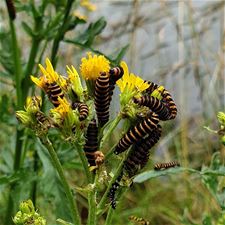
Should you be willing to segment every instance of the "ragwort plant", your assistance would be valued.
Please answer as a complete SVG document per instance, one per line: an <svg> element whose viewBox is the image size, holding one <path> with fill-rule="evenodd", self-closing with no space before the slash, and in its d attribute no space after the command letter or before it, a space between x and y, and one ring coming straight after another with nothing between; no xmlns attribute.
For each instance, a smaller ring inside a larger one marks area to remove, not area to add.
<svg viewBox="0 0 225 225"><path fill-rule="evenodd" d="M145 81L134 74L130 73L126 63L123 60L118 67L111 68L110 62L104 56L100 55L99 56L88 53L86 58L82 58L80 67L81 78L76 69L72 66L67 66L67 70L68 76L61 76L55 71L49 59L46 59L46 68L39 64L40 71L42 73L40 77L31 76L31 80L40 88L45 92L53 106L48 115L41 110L42 102L42 98L39 96L28 97L25 106L25 110L16 111L17 119L28 128L32 129L43 145L48 151L64 189L68 202L71 213L73 224L80 224L85 222L81 220L76 199L76 191L72 194L70 187L66 179L64 170L57 155L57 150L53 147L54 143L48 138L48 133L50 129L57 129L63 137L63 140L68 143L79 155L87 181L85 187L76 187L76 190L86 193L86 197L88 202L88 215L87 224L91 225L96 224L98 218L107 212L105 224L111 224L113 211L116 209L116 203L120 198L122 194L132 183L133 178L141 168L145 166L148 161L150 150L158 141L160 137L162 128L159 124L159 120L166 120L175 119L177 112L176 106L169 92L163 87L149 81ZM118 114L113 120L109 120L110 113L109 108L115 85L119 86L120 92L120 101L121 107ZM106 148L108 140L113 134L122 119L124 122L125 133L121 138L111 149ZM112 168L106 163L122 152L127 152L120 159L119 164L116 168ZM82 85L81 77L84 80L87 85ZM113 174L111 179L108 174Z"/></svg>

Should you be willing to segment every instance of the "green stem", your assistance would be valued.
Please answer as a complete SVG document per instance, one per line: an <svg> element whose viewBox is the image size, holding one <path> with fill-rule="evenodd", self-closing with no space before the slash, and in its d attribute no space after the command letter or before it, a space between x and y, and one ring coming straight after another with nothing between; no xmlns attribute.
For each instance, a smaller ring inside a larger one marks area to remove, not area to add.
<svg viewBox="0 0 225 225"><path fill-rule="evenodd" d="M113 210L111 206L108 211L108 213L106 218L105 225L110 225L112 221L112 217L114 212L114 208Z"/></svg>
<svg viewBox="0 0 225 225"><path fill-rule="evenodd" d="M10 30L11 34L12 52L13 61L14 65L14 71L16 87L17 103L16 107L17 109L21 109L23 107L22 100L21 78L22 74L22 68L21 63L19 46L18 45L16 33L13 21L9 19ZM14 159L14 167L13 165L14 171L15 171L19 170L20 166L22 150L22 144L23 142L21 138L23 135L23 130L19 130L17 127L16 138L15 154ZM12 183L10 186L9 196L8 201L6 214L5 219L6 224L11 224L12 222L11 218L13 210L13 202L12 197L10 193L14 188L16 183Z"/></svg>
<svg viewBox="0 0 225 225"><path fill-rule="evenodd" d="M92 191L88 193L88 203L89 207L88 208L89 212L88 215L88 220L87 225L95 225L96 223L96 195L95 190L92 190Z"/></svg>
<svg viewBox="0 0 225 225"><path fill-rule="evenodd" d="M58 31L58 35L56 37L53 42L53 45L51 55L51 61L54 68L56 65L56 57L58 50L61 39L62 41L67 30L66 29L68 21L70 11L72 7L74 0L67 0L67 5L66 5L64 17L63 22Z"/></svg>
<svg viewBox="0 0 225 225"><path fill-rule="evenodd" d="M88 162L86 157L82 146L76 143L72 142L72 144L75 148L75 149L78 153L82 163L85 173L86 177L87 177L88 183L92 183L92 177L93 177L89 169Z"/></svg>
<svg viewBox="0 0 225 225"><path fill-rule="evenodd" d="M113 183L115 182L118 177L121 173L123 168L124 160L122 160L122 161L119 165L115 173L115 174L111 180L101 200L100 201L100 202L97 207L97 215L101 215L103 210L105 207L106 202L108 198L109 192Z"/></svg>
<svg viewBox="0 0 225 225"><path fill-rule="evenodd" d="M72 216L74 224L77 225L81 224L81 222L78 211L77 204L74 202L72 193L68 184L65 177L62 166L54 149L51 142L50 141L47 136L43 136L39 137L42 143L47 149L51 157L53 163L57 171L62 183L66 195L70 205L70 209L72 213Z"/></svg>
<svg viewBox="0 0 225 225"><path fill-rule="evenodd" d="M108 139L111 135L114 130L122 118L122 114L120 112L118 115L110 125L110 126L106 133L103 137L100 144L100 149L102 149L102 148Z"/></svg>
<svg viewBox="0 0 225 225"><path fill-rule="evenodd" d="M19 47L17 43L16 31L15 30L14 24L11 19L10 22L10 27L12 42L13 61L14 63L14 72L16 85L17 103L17 109L21 109L23 105L22 100L22 94L21 83L22 69L20 56L20 52Z"/></svg>

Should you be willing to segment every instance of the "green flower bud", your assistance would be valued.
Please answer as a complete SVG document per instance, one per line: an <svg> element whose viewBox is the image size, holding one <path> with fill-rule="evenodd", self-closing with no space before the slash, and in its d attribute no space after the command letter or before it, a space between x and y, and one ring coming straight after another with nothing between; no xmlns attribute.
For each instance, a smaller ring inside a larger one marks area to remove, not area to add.
<svg viewBox="0 0 225 225"><path fill-rule="evenodd" d="M18 120L19 121L23 124L28 127L32 124L32 120L31 116L26 112L21 110L16 112L16 117Z"/></svg>
<svg viewBox="0 0 225 225"><path fill-rule="evenodd" d="M46 220L42 217L36 212L33 204L31 200L27 200L20 203L20 211L18 211L13 219L13 222L17 225L46 225Z"/></svg>
<svg viewBox="0 0 225 225"><path fill-rule="evenodd" d="M225 135L220 138L220 139L223 145L225 146Z"/></svg>
<svg viewBox="0 0 225 225"><path fill-rule="evenodd" d="M30 214L34 214L35 212L34 206L31 200L29 198L29 200L21 202L20 205L20 209L22 213Z"/></svg>
<svg viewBox="0 0 225 225"><path fill-rule="evenodd" d="M225 126L225 113L221 112L218 112L217 116L219 123L223 126Z"/></svg>
<svg viewBox="0 0 225 225"><path fill-rule="evenodd" d="M42 100L40 96L34 96L32 97L27 97L26 102L25 110L30 114L34 114L38 111L39 111L42 104Z"/></svg>

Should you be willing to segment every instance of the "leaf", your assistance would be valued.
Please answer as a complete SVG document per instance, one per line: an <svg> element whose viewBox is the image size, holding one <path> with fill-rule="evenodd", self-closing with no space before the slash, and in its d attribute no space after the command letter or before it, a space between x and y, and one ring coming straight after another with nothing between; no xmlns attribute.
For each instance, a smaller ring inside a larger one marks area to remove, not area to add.
<svg viewBox="0 0 225 225"><path fill-rule="evenodd" d="M212 225L211 217L208 215L204 215L202 222L203 225Z"/></svg>
<svg viewBox="0 0 225 225"><path fill-rule="evenodd" d="M74 41L85 45L86 46L90 47L91 46L93 42L95 37L100 34L105 27L106 26L106 22L104 18L102 17L94 23L91 23L85 31L76 38L75 37Z"/></svg>
<svg viewBox="0 0 225 225"><path fill-rule="evenodd" d="M181 167L176 167L178 168L172 168L164 170L158 171L152 170L144 172L136 176L133 181L136 183L141 183L147 180L158 177L168 175L175 174L183 172L187 172L198 173L198 171L193 169Z"/></svg>
<svg viewBox="0 0 225 225"><path fill-rule="evenodd" d="M34 34L31 27L25 22L22 22L22 26L25 31L29 36L33 37L34 35Z"/></svg>
<svg viewBox="0 0 225 225"><path fill-rule="evenodd" d="M112 61L115 67L116 66L120 63L120 62L126 53L129 47L129 44L128 44L124 46L119 52L115 59L112 60Z"/></svg>

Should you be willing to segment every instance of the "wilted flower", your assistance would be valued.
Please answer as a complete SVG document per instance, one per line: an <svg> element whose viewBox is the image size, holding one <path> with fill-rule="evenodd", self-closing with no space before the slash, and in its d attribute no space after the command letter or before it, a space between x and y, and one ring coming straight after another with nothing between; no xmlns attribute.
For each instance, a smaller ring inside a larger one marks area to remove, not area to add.
<svg viewBox="0 0 225 225"><path fill-rule="evenodd" d="M81 59L82 63L81 62L80 68L81 74L85 80L96 80L100 74L100 72L108 72L110 68L110 62L102 55L98 55L100 56L94 55L92 56L91 52L88 52L87 54L87 58L84 58L84 57Z"/></svg>

